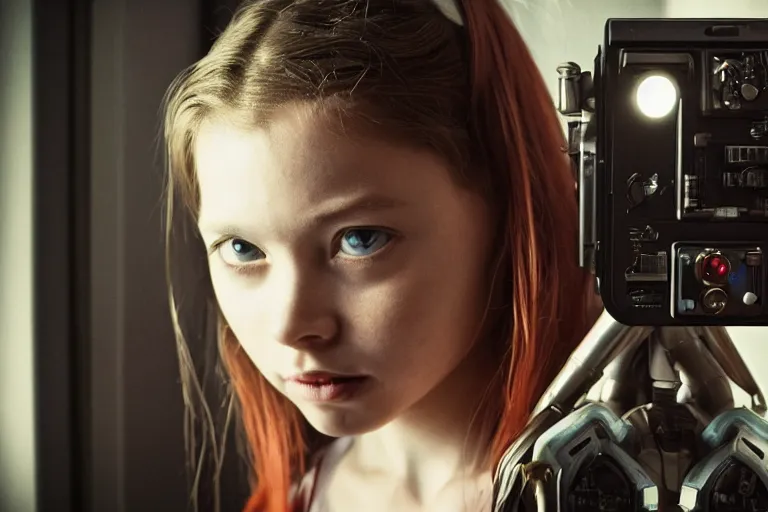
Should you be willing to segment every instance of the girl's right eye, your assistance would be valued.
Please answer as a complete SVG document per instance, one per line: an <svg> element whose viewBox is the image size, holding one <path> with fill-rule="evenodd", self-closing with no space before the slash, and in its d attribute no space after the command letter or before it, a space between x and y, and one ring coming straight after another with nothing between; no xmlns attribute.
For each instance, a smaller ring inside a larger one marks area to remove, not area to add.
<svg viewBox="0 0 768 512"><path fill-rule="evenodd" d="M218 250L223 261L228 265L234 267L242 266L245 264L249 264L265 258L265 254L256 246L244 240L236 238L232 238L223 242L219 245Z"/></svg>

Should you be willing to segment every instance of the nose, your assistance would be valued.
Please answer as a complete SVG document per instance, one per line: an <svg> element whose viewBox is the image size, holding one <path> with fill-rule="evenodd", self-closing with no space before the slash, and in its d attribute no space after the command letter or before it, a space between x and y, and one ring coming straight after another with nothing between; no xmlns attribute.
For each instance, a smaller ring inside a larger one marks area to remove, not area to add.
<svg viewBox="0 0 768 512"><path fill-rule="evenodd" d="M290 269L271 275L268 317L272 339L286 345L304 349L313 348L317 349L333 343L338 337L339 326L338 315L333 304L333 287L328 277L298 269Z"/></svg>

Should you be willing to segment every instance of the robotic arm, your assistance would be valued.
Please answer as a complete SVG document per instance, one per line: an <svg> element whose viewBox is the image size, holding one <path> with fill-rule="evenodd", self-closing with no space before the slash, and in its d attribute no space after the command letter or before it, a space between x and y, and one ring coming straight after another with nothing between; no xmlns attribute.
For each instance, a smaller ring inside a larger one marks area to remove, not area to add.
<svg viewBox="0 0 768 512"><path fill-rule="evenodd" d="M693 511L744 512L768 511L768 423L762 418L766 411L765 398L723 327L629 327L619 324L605 311L537 405L528 427L506 453L495 476L495 512L566 512ZM731 380L752 397L752 408L734 408ZM590 389L598 391L596 400L585 399Z"/></svg>

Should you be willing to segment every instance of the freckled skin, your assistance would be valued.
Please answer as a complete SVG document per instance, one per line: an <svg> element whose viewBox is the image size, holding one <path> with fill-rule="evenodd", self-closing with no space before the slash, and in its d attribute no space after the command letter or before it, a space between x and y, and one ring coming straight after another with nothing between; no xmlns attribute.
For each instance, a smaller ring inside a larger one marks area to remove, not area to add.
<svg viewBox="0 0 768 512"><path fill-rule="evenodd" d="M199 226L207 246L224 238L223 225L237 230L235 236L251 245L261 257L244 265L246 271L236 271L226 263L239 263L229 241L210 255L210 269L217 300L229 326L260 372L279 391L288 397L316 430L335 437L390 433L388 439L404 439L394 433L400 424L431 431L414 450L428 450L432 441L437 451L446 440L465 441L468 421L467 404L475 406L494 365L473 355L487 301L490 276L492 220L481 198L456 186L444 161L430 153L393 145L381 140L351 139L336 135L301 107L286 108L264 129L248 129L219 121L206 123L199 133L195 153L201 201ZM370 376L366 389L351 400L332 403L309 402L291 391L282 378L310 369ZM351 257L339 252L339 239L349 228L373 227L393 233L390 241L366 257ZM372 194L391 200L393 206L375 210L356 210L320 223L322 216Z"/></svg>

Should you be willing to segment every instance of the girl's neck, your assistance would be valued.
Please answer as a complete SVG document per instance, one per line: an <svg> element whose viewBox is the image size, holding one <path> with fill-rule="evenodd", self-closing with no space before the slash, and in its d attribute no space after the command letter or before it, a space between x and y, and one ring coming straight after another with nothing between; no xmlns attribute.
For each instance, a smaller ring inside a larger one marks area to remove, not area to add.
<svg viewBox="0 0 768 512"><path fill-rule="evenodd" d="M488 451L495 426L495 413L500 395L498 387L500 359L485 343L478 343L459 366L438 386L396 420L376 431L358 437L348 455L350 461L358 470L401 481L418 501L430 501L447 487L458 481L487 479L490 485L490 464L488 460Z"/></svg>

